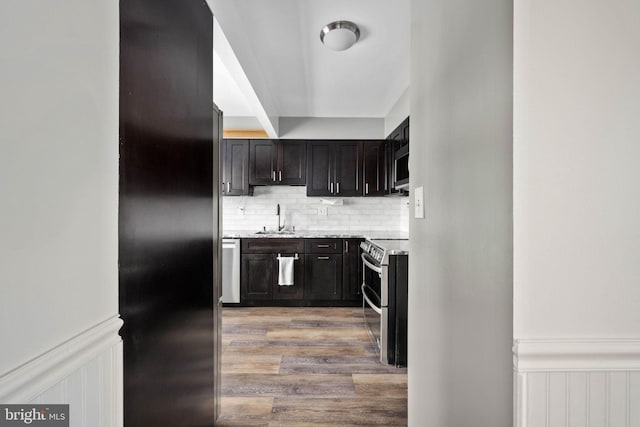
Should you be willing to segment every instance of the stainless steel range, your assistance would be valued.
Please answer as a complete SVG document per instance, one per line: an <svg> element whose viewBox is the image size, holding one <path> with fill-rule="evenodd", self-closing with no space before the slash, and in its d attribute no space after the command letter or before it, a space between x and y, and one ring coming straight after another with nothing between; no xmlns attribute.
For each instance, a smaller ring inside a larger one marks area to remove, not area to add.
<svg viewBox="0 0 640 427"><path fill-rule="evenodd" d="M398 366L406 366L407 340L407 304L408 282L408 240L366 240L361 244L363 265L362 274L363 311L366 323L372 339L376 346L381 362Z"/></svg>

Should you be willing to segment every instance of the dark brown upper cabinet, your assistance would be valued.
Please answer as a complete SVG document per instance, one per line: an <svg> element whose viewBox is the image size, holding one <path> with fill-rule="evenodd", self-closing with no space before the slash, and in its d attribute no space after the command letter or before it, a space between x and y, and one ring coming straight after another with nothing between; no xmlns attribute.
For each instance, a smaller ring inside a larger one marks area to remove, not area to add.
<svg viewBox="0 0 640 427"><path fill-rule="evenodd" d="M387 177L386 173L387 169L385 164L386 160L385 145L384 141L372 141L363 143L363 158L364 196L385 196L387 188Z"/></svg>
<svg viewBox="0 0 640 427"><path fill-rule="evenodd" d="M408 153L409 149L409 116L387 137L386 165L387 169L387 194L395 195L408 194L405 192L403 193L395 188L395 172L396 168L395 161L396 156L400 153Z"/></svg>
<svg viewBox="0 0 640 427"><path fill-rule="evenodd" d="M335 195L340 196L358 196L362 195L362 142L358 141L340 142L336 147L335 172Z"/></svg>
<svg viewBox="0 0 640 427"><path fill-rule="evenodd" d="M276 176L277 150L275 142L271 140L250 140L249 180L250 185L271 185L276 183Z"/></svg>
<svg viewBox="0 0 640 427"><path fill-rule="evenodd" d="M247 195L251 194L251 188L249 184L249 140L235 139L225 139L223 142L223 167L222 190L224 196Z"/></svg>
<svg viewBox="0 0 640 427"><path fill-rule="evenodd" d="M332 195L332 191L331 184L333 176L333 160L334 156L333 151L333 144L327 141L313 141L308 142L307 151L307 196L319 196Z"/></svg>
<svg viewBox="0 0 640 427"><path fill-rule="evenodd" d="M279 140L277 146L278 183L286 185L306 185L306 142L293 140Z"/></svg>
<svg viewBox="0 0 640 427"><path fill-rule="evenodd" d="M249 185L305 185L306 181L306 145L304 141L292 140L250 140L249 153Z"/></svg>
<svg viewBox="0 0 640 427"><path fill-rule="evenodd" d="M339 196L346 197L363 195L362 176L362 141L310 141L307 145L307 196Z"/></svg>

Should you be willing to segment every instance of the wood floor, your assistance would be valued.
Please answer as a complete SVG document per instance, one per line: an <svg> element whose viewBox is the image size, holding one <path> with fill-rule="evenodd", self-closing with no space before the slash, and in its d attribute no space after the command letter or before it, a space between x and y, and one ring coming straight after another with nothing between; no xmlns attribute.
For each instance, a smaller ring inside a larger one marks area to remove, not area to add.
<svg viewBox="0 0 640 427"><path fill-rule="evenodd" d="M217 426L273 427L280 426L407 426L407 379L406 370L380 364L365 328L360 308L281 308L270 307L266 308L223 308L222 407Z"/></svg>

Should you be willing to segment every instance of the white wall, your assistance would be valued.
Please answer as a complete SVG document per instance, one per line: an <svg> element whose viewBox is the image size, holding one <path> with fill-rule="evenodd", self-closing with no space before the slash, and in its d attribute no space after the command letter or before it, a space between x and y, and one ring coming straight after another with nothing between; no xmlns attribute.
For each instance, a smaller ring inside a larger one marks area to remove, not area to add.
<svg viewBox="0 0 640 427"><path fill-rule="evenodd" d="M504 427L512 423L512 104L512 2L508 0L436 0L427 2L414 0L412 4L410 89L411 141L411 195L419 185L425 188L426 219L410 218L409 336L409 426Z"/></svg>
<svg viewBox="0 0 640 427"><path fill-rule="evenodd" d="M640 143L640 3L634 0L588 1L573 0L547 1L521 0L515 9L514 186L514 266L515 314L514 333L516 338L587 337L640 337Z"/></svg>
<svg viewBox="0 0 640 427"><path fill-rule="evenodd" d="M280 117L279 126L279 137L289 139L384 139L384 119L380 118L326 118L304 117Z"/></svg>
<svg viewBox="0 0 640 427"><path fill-rule="evenodd" d="M2 346L0 361L0 376L118 313L117 219L118 195L118 49L119 30L118 2L106 0L71 0L63 2L43 2L39 0L5 0L0 3L0 179L0 340Z"/></svg>
<svg viewBox="0 0 640 427"><path fill-rule="evenodd" d="M519 0L514 8L514 327L517 393L516 400L518 426L564 426L569 419L572 425L640 425L640 167L640 54L640 3L634 0L597 1L563 0L558 1Z"/></svg>
<svg viewBox="0 0 640 427"><path fill-rule="evenodd" d="M407 88L391 108L384 120L384 134L385 138L401 124L409 115L410 106L409 89Z"/></svg>
<svg viewBox="0 0 640 427"><path fill-rule="evenodd" d="M261 123L254 117L228 116L224 116L224 128L229 129L262 129L263 127Z"/></svg>
<svg viewBox="0 0 640 427"><path fill-rule="evenodd" d="M226 196L223 201L223 227L225 232L234 231L259 231L265 226L269 229L275 229L277 225L276 205L281 204L281 221L285 221L288 229L295 225L296 230L341 231L363 232L368 231L395 233L399 235L408 232L408 215L407 198L399 197L342 197L343 205L339 206L322 205L322 197L307 197L305 186L256 186L254 190L254 196ZM328 208L327 216L318 216L318 208L323 206ZM326 198L331 201L337 198Z"/></svg>

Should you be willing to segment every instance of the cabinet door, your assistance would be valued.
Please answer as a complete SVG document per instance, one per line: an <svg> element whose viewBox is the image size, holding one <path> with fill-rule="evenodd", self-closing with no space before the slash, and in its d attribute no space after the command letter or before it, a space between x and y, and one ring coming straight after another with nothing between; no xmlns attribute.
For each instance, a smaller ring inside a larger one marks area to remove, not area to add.
<svg viewBox="0 0 640 427"><path fill-rule="evenodd" d="M226 139L223 144L224 149L223 158L223 195L246 195L250 193L249 178L249 140L242 140Z"/></svg>
<svg viewBox="0 0 640 427"><path fill-rule="evenodd" d="M342 254L305 254L305 293L304 291L305 300L338 300L342 298Z"/></svg>
<svg viewBox="0 0 640 427"><path fill-rule="evenodd" d="M313 141L308 143L307 148L307 196L332 196L331 189L333 181L332 172L332 143L325 141Z"/></svg>
<svg viewBox="0 0 640 427"><path fill-rule="evenodd" d="M279 263L276 256L274 268L273 293L273 300L302 300L304 295L305 261L303 254L298 254L299 259L294 261L294 284L290 286L282 286L278 285ZM288 254L282 253L282 256L294 256L294 253Z"/></svg>
<svg viewBox="0 0 640 427"><path fill-rule="evenodd" d="M368 196L383 196L385 192L386 169L385 164L385 147L384 142L377 141L363 143L363 172L364 182L363 195Z"/></svg>
<svg viewBox="0 0 640 427"><path fill-rule="evenodd" d="M278 142L277 155L277 184L290 185L306 185L306 147L304 141L288 141L284 140Z"/></svg>
<svg viewBox="0 0 640 427"><path fill-rule="evenodd" d="M386 183L387 190L387 194L394 194L400 192L394 188L394 181L395 167L393 155L394 155L394 140L391 138L395 135L392 134L387 140L386 149L386 155L387 177L387 185Z"/></svg>
<svg viewBox="0 0 640 427"><path fill-rule="evenodd" d="M402 133L402 138L400 144L401 148L409 145L410 128L409 123L409 118L408 116L402 124L401 123Z"/></svg>
<svg viewBox="0 0 640 427"><path fill-rule="evenodd" d="M254 185L271 185L276 183L276 165L277 155L275 142L271 140L250 140L249 178L249 184Z"/></svg>
<svg viewBox="0 0 640 427"><path fill-rule="evenodd" d="M274 254L242 254L241 259L241 303L253 300L271 300L273 291L274 267L276 260Z"/></svg>
<svg viewBox="0 0 640 427"><path fill-rule="evenodd" d="M394 187L395 168L394 155L398 150L404 147L408 150L409 140L409 118L407 118L388 136L387 141L388 144L387 149L387 193L390 194L400 193Z"/></svg>
<svg viewBox="0 0 640 427"><path fill-rule="evenodd" d="M362 278L361 274L362 270L362 264L360 254L360 247L361 239L344 239L343 264L343 300L362 300L361 288Z"/></svg>
<svg viewBox="0 0 640 427"><path fill-rule="evenodd" d="M342 197L359 196L363 195L362 188L362 143L359 141L345 141L334 144L335 154L334 158L335 166L335 191L333 195Z"/></svg>

